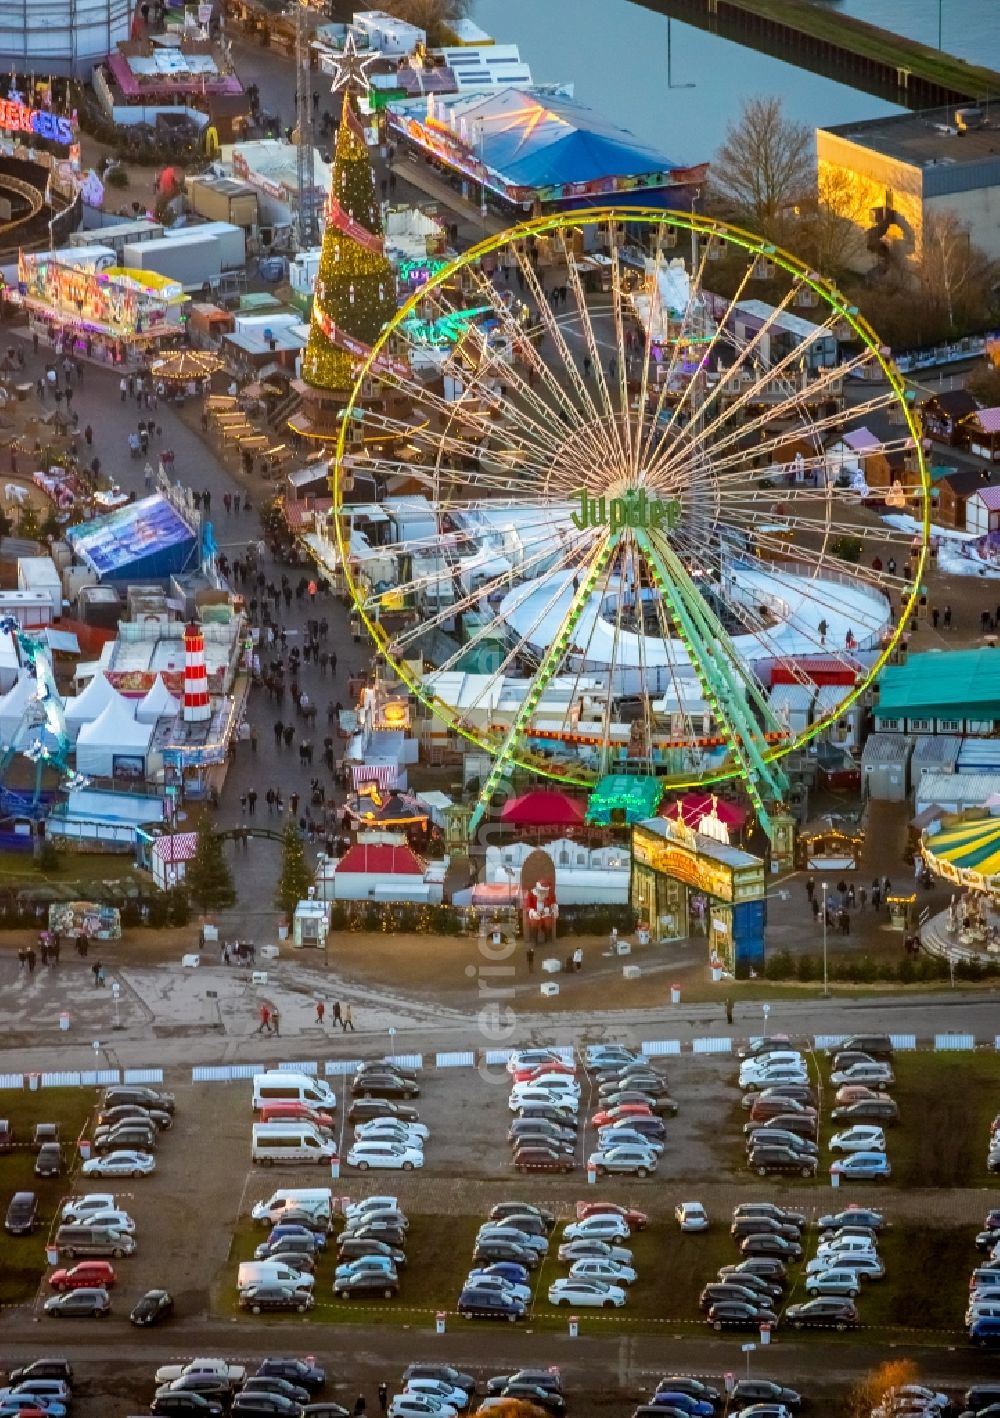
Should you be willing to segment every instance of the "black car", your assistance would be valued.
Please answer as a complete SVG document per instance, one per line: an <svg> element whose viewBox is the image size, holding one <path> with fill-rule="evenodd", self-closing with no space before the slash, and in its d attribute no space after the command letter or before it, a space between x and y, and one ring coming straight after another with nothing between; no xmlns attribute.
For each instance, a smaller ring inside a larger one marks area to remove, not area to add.
<svg viewBox="0 0 1000 1418"><path fill-rule="evenodd" d="M512 1160L514 1168L519 1172L539 1171L559 1173L568 1173L574 1170L575 1164L573 1152L568 1150L556 1149L546 1145L539 1145L523 1142L515 1147Z"/></svg>
<svg viewBox="0 0 1000 1418"><path fill-rule="evenodd" d="M390 1116L402 1122L419 1122L419 1114L417 1109L410 1105L397 1103L385 1098L354 1098L347 1115L349 1122L360 1123Z"/></svg>
<svg viewBox="0 0 1000 1418"><path fill-rule="evenodd" d="M746 1140L747 1151L763 1146L773 1146L784 1147L798 1155L818 1157L818 1146L815 1142L789 1130L776 1127L773 1122L754 1124Z"/></svg>
<svg viewBox="0 0 1000 1418"><path fill-rule="evenodd" d="M256 1314L268 1311L291 1311L304 1312L313 1306L314 1298L311 1294L294 1289L291 1285L281 1284L264 1284L256 1287L251 1294L241 1295L239 1299L239 1306Z"/></svg>
<svg viewBox="0 0 1000 1418"><path fill-rule="evenodd" d="M248 1376L243 1385L241 1392L263 1392L280 1394L300 1404L308 1402L310 1395L307 1389L290 1379L277 1374L263 1373L259 1371L256 1375Z"/></svg>
<svg viewBox="0 0 1000 1418"><path fill-rule="evenodd" d="M965 1409L973 1412L977 1412L994 1405L1000 1403L1000 1382L976 1384L966 1390L963 1399ZM15 1381L13 1374L11 1382Z"/></svg>
<svg viewBox="0 0 1000 1418"><path fill-rule="evenodd" d="M176 1393L195 1393L219 1402L225 1407L230 1403L232 1396L231 1386L217 1374L210 1372L194 1372L180 1376L158 1391L162 1394L167 1392Z"/></svg>
<svg viewBox="0 0 1000 1418"><path fill-rule="evenodd" d="M136 1127L128 1124L120 1124L110 1129L100 1129L95 1132L93 1147L95 1152L100 1153L121 1150L152 1152L156 1150L157 1142L155 1129L151 1128Z"/></svg>
<svg viewBox="0 0 1000 1418"><path fill-rule="evenodd" d="M599 1084L598 1097L602 1100L625 1089L633 1089L654 1097L669 1095L669 1090L666 1080L648 1071L641 1072L637 1071L624 1076L609 1079Z"/></svg>
<svg viewBox="0 0 1000 1418"><path fill-rule="evenodd" d="M364 1268L356 1270L346 1277L334 1282L334 1297L341 1299L359 1296L377 1296L388 1299L398 1294L399 1286L398 1277L394 1271L387 1271L379 1267L370 1269Z"/></svg>
<svg viewBox="0 0 1000 1418"><path fill-rule="evenodd" d="M748 1092L743 1099L743 1107L751 1111L757 1102L762 1101L774 1102L772 1101L783 1100L816 1110L817 1100L814 1089L807 1083L785 1082L787 1083L776 1083L758 1092Z"/></svg>
<svg viewBox="0 0 1000 1418"><path fill-rule="evenodd" d="M699 1297L699 1302L702 1310L707 1311L715 1304L732 1300L740 1301L753 1305L768 1305L772 1302L770 1295L761 1295L754 1287L739 1284L734 1276L731 1280L709 1283L703 1289Z"/></svg>
<svg viewBox="0 0 1000 1418"><path fill-rule="evenodd" d="M801 1395L796 1391L769 1380L752 1378L737 1380L730 1399L731 1407L740 1407L765 1403L770 1404L780 1404L794 1410L802 1404Z"/></svg>
<svg viewBox="0 0 1000 1418"><path fill-rule="evenodd" d="M732 1266L721 1267L718 1276L718 1283L727 1285L734 1284L747 1289L764 1303L770 1303L782 1298L784 1285L749 1271L744 1271Z"/></svg>
<svg viewBox="0 0 1000 1418"><path fill-rule="evenodd" d="M279 1394L260 1392L253 1392L246 1394L240 1392L234 1397L231 1412L241 1418L302 1418L302 1406Z"/></svg>
<svg viewBox="0 0 1000 1418"><path fill-rule="evenodd" d="M12 1235L28 1235L33 1232L38 1220L38 1204L36 1195L32 1192L22 1191L14 1194L8 1207L5 1219L5 1230Z"/></svg>
<svg viewBox="0 0 1000 1418"><path fill-rule="evenodd" d="M834 1296L821 1296L804 1303L789 1306L785 1314L786 1322L796 1329L807 1327L833 1327L840 1331L856 1327L859 1322L858 1310L852 1300Z"/></svg>
<svg viewBox="0 0 1000 1418"><path fill-rule="evenodd" d="M500 1319L515 1322L524 1318L526 1314L526 1307L523 1302L512 1297L499 1290L484 1288L468 1285L463 1290L458 1300L457 1309L459 1314L467 1318Z"/></svg>
<svg viewBox="0 0 1000 1418"><path fill-rule="evenodd" d="M402 1247L394 1247L381 1240L367 1237L347 1236L340 1240L337 1251L338 1263L344 1263L365 1256L390 1256L397 1269L406 1265L406 1255Z"/></svg>
<svg viewBox="0 0 1000 1418"><path fill-rule="evenodd" d="M351 1087L352 1095L364 1098L381 1097L410 1099L420 1095L419 1085L413 1080L405 1078L393 1072L370 1070L356 1076L352 1081Z"/></svg>
<svg viewBox="0 0 1000 1418"><path fill-rule="evenodd" d="M317 1392L324 1387L326 1380L326 1372L323 1367L307 1360L291 1356L268 1356L258 1365L257 1376L270 1376L279 1377L289 1381L312 1393Z"/></svg>
<svg viewBox="0 0 1000 1418"><path fill-rule="evenodd" d="M508 1201L495 1204L490 1211L488 1219L492 1221L502 1221L512 1216L532 1215L538 1218L546 1233L551 1233L555 1227L556 1219L553 1213L547 1209L532 1203Z"/></svg>
<svg viewBox="0 0 1000 1418"><path fill-rule="evenodd" d="M713 1305L708 1311L707 1320L717 1331L726 1328L756 1329L763 1323L777 1324L777 1318L774 1312L769 1308L736 1300L726 1300Z"/></svg>
<svg viewBox="0 0 1000 1418"><path fill-rule="evenodd" d="M150 1412L159 1415L168 1415L172 1418L218 1418L223 1412L223 1404L218 1400L209 1398L197 1392L162 1390L155 1395L150 1405Z"/></svg>
<svg viewBox="0 0 1000 1418"><path fill-rule="evenodd" d="M487 1380L486 1391L488 1397L505 1395L509 1386L522 1383L546 1390L551 1393L562 1394L563 1390L561 1374L556 1369L545 1369L525 1368L511 1374L495 1376Z"/></svg>
<svg viewBox="0 0 1000 1418"><path fill-rule="evenodd" d="M122 1105L130 1105L161 1110L172 1114L175 1110L175 1100L173 1094L162 1092L143 1086L122 1086L116 1085L106 1089L103 1096L102 1107L108 1109Z"/></svg>
<svg viewBox="0 0 1000 1418"><path fill-rule="evenodd" d="M740 1245L740 1251L746 1257L758 1256L773 1257L786 1261L800 1261L803 1253L801 1244L776 1235L758 1234L744 1238Z"/></svg>
<svg viewBox="0 0 1000 1418"><path fill-rule="evenodd" d="M747 1278L764 1285L777 1298L781 1295L787 1282L784 1264L779 1260L769 1257L751 1256L736 1264L731 1264L720 1267L718 1274L719 1279L724 1281L731 1277L741 1284ZM772 1269L765 1269L761 1267L775 1267Z"/></svg>
<svg viewBox="0 0 1000 1418"><path fill-rule="evenodd" d="M845 1051L857 1051L862 1052L875 1059L885 1060L893 1058L894 1048L889 1036L880 1034L857 1034L845 1039L842 1043L826 1048L827 1056L832 1058Z"/></svg>
<svg viewBox="0 0 1000 1418"><path fill-rule="evenodd" d="M44 1144L39 1150L35 1160L34 1169L35 1175L41 1177L56 1177L62 1174L62 1152L58 1142Z"/></svg>
<svg viewBox="0 0 1000 1418"><path fill-rule="evenodd" d="M355 1077L360 1077L364 1074L371 1072L379 1073L388 1072L413 1083L418 1081L418 1074L411 1069L406 1068L386 1057L363 1061L358 1064L355 1071Z"/></svg>
<svg viewBox="0 0 1000 1418"><path fill-rule="evenodd" d="M152 1125L159 1131L168 1130L173 1124L173 1114L161 1109L145 1108L138 1105L128 1105L122 1104L99 1112L96 1119L96 1126L113 1126L126 1122L142 1125Z"/></svg>
<svg viewBox="0 0 1000 1418"><path fill-rule="evenodd" d="M536 1250L507 1240L486 1238L477 1241L473 1254L473 1260L478 1264L487 1265L502 1261L512 1261L522 1265L531 1270L537 1268L540 1258Z"/></svg>
<svg viewBox="0 0 1000 1418"><path fill-rule="evenodd" d="M543 1119L527 1118L514 1118L507 1135L508 1142L515 1143L520 1140L528 1142L542 1142L546 1141L558 1144L574 1144L576 1135L575 1131L569 1128L560 1126Z"/></svg>
<svg viewBox="0 0 1000 1418"><path fill-rule="evenodd" d="M766 1126L791 1133L810 1141L815 1141L818 1133L818 1117L810 1112L803 1111L796 1113L784 1112L774 1115L767 1119Z"/></svg>
<svg viewBox="0 0 1000 1418"><path fill-rule="evenodd" d="M352 1418L352 1410L331 1401L322 1401L315 1403L307 1404L302 1406L303 1418Z"/></svg>
<svg viewBox="0 0 1000 1418"><path fill-rule="evenodd" d="M877 1062L872 1055L860 1050L842 1049L834 1055L831 1068L833 1072L838 1072L849 1068L857 1063L870 1064Z"/></svg>
<svg viewBox="0 0 1000 1418"><path fill-rule="evenodd" d="M73 1382L73 1369L69 1361L62 1358L50 1357L36 1360L27 1365L12 1370L8 1377L8 1384L12 1387L36 1379L51 1379L64 1381L71 1389Z"/></svg>
<svg viewBox="0 0 1000 1418"><path fill-rule="evenodd" d="M476 1391L476 1382L474 1377L447 1364L414 1362L410 1364L403 1373L404 1386L411 1378L434 1380L450 1384L454 1388L462 1389L471 1396Z"/></svg>
<svg viewBox="0 0 1000 1418"><path fill-rule="evenodd" d="M627 1128L631 1131L636 1132L655 1141L665 1141L666 1135L666 1129L661 1117L643 1115L627 1116Z"/></svg>
<svg viewBox="0 0 1000 1418"><path fill-rule="evenodd" d="M174 1305L172 1296L165 1290L155 1289L146 1292L135 1305L130 1314L130 1322L137 1326L152 1326L173 1315Z"/></svg>
<svg viewBox="0 0 1000 1418"><path fill-rule="evenodd" d="M748 1163L751 1169L761 1176L779 1173L793 1173L806 1177L814 1176L817 1169L817 1157L799 1152L783 1146L756 1144L748 1155Z"/></svg>
<svg viewBox="0 0 1000 1418"><path fill-rule="evenodd" d="M899 1118L899 1109L895 1101L888 1097L874 1097L869 1099L861 1099L853 1103L837 1106L832 1111L832 1120L850 1124L860 1122L876 1122L883 1126L897 1122Z"/></svg>
<svg viewBox="0 0 1000 1418"><path fill-rule="evenodd" d="M352 1238L382 1241L392 1248L404 1248L406 1244L406 1230L388 1220L382 1221L375 1217L370 1220L342 1233L342 1239Z"/></svg>
<svg viewBox="0 0 1000 1418"><path fill-rule="evenodd" d="M606 1109L629 1104L646 1104L653 1114L661 1116L674 1116L678 1111L678 1106L675 1100L665 1095L654 1096L637 1089L623 1089L601 1099L602 1108Z"/></svg>
<svg viewBox="0 0 1000 1418"><path fill-rule="evenodd" d="M882 1211L864 1207L849 1207L839 1212L826 1214L819 1218L816 1224L821 1231L834 1231L846 1226L863 1226L874 1232L882 1230L886 1224Z"/></svg>
<svg viewBox="0 0 1000 1418"><path fill-rule="evenodd" d="M696 1379L680 1375L668 1376L661 1379L657 1385L656 1393L683 1393L694 1399L714 1405L718 1405L722 1397L719 1390Z"/></svg>
<svg viewBox="0 0 1000 1418"><path fill-rule="evenodd" d="M806 1217L801 1213L767 1202L750 1202L738 1204L733 1210L733 1220L747 1216L767 1216L783 1224L792 1225L802 1229L806 1224Z"/></svg>
<svg viewBox="0 0 1000 1418"><path fill-rule="evenodd" d="M553 1104L531 1101L522 1104L518 1109L517 1116L522 1119L537 1119L549 1121L576 1132L580 1124L580 1114L571 1110L559 1108Z"/></svg>
<svg viewBox="0 0 1000 1418"><path fill-rule="evenodd" d="M792 1241L800 1239L800 1230L796 1225L782 1223L772 1217L752 1215L754 1216L742 1216L735 1218L730 1228L730 1234L737 1240L755 1234L769 1234L780 1235Z"/></svg>

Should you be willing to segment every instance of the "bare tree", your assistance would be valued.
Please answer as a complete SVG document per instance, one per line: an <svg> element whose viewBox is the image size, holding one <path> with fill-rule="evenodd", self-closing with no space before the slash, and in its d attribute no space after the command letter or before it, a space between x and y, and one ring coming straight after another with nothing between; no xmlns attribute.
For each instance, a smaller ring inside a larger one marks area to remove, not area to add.
<svg viewBox="0 0 1000 1418"><path fill-rule="evenodd" d="M445 44L454 38L453 28L456 22L465 16L468 9L468 0L388 0L384 7L390 13L424 30L430 46Z"/></svg>
<svg viewBox="0 0 1000 1418"><path fill-rule="evenodd" d="M710 169L710 190L717 204L760 234L777 237L795 207L814 196L816 184L813 130L785 117L780 98L754 97L744 102L739 118L732 123Z"/></svg>
<svg viewBox="0 0 1000 1418"><path fill-rule="evenodd" d="M950 330L955 330L976 314L976 308L986 309L990 302L990 291L995 272L993 264L983 252L972 244L968 229L950 212L931 212L924 219L920 254L916 269L916 277L922 297L930 309L942 311Z"/></svg>
<svg viewBox="0 0 1000 1418"><path fill-rule="evenodd" d="M818 175L815 203L806 205L794 249L813 263L818 270L827 274L856 268L866 249L866 230L869 220L869 206L867 194L843 169L822 164Z"/></svg>

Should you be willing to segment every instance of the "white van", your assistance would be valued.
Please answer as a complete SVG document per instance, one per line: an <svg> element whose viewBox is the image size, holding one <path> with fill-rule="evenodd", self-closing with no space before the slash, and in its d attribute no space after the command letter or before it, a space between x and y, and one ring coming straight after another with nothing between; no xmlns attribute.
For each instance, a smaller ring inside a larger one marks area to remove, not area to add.
<svg viewBox="0 0 1000 1418"><path fill-rule="evenodd" d="M839 1239L820 1245L816 1254L821 1257L832 1256L834 1265L838 1257L845 1257L855 1255L875 1255L876 1251L870 1239L859 1236L846 1236Z"/></svg>
<svg viewBox="0 0 1000 1418"><path fill-rule="evenodd" d="M314 1276L306 1272L299 1271L278 1260L241 1262L239 1266L237 1283L240 1293L253 1284L288 1284L297 1289L311 1289L314 1285Z"/></svg>
<svg viewBox="0 0 1000 1418"><path fill-rule="evenodd" d="M283 1211L289 1208L304 1212L318 1219L330 1220L333 1209L333 1198L330 1188L283 1188L275 1190L268 1200L257 1203L252 1207L251 1216L257 1222L269 1225L277 1223Z"/></svg>
<svg viewBox="0 0 1000 1418"><path fill-rule="evenodd" d="M266 1102L299 1102L315 1108L332 1110L336 1108L336 1095L325 1081L305 1075L278 1071L253 1076L253 1108L255 1112Z"/></svg>
<svg viewBox="0 0 1000 1418"><path fill-rule="evenodd" d="M286 1124L280 1123L254 1124L252 1130L252 1160L263 1165L271 1165L277 1163L327 1163L337 1155L336 1145L331 1139L323 1137L309 1124L291 1122Z"/></svg>

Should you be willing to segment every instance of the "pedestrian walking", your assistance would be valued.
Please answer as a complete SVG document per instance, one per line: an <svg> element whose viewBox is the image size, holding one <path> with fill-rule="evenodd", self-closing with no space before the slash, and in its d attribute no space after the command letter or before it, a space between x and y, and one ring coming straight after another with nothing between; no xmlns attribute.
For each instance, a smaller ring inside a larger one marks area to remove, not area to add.
<svg viewBox="0 0 1000 1418"><path fill-rule="evenodd" d="M248 793L245 791L240 794L240 805L242 814L246 816L248 805Z"/></svg>
<svg viewBox="0 0 1000 1418"><path fill-rule="evenodd" d="M274 1035L277 1036L280 1034L280 1015L277 1007L273 1007L271 1014L271 1024Z"/></svg>
<svg viewBox="0 0 1000 1418"><path fill-rule="evenodd" d="M126 402L128 395L128 382L127 378L123 376L120 381L119 385L121 400L122 404Z"/></svg>
<svg viewBox="0 0 1000 1418"><path fill-rule="evenodd" d="M274 735L276 748L280 748L282 743L284 728L283 722L279 719L274 725Z"/></svg>
<svg viewBox="0 0 1000 1418"><path fill-rule="evenodd" d="M533 946L529 944L526 951L526 959L529 974L532 974L534 967L535 951Z"/></svg>
<svg viewBox="0 0 1000 1418"><path fill-rule="evenodd" d="M100 978L102 970L102 963L100 960L96 960L91 967L95 987L98 987L101 983ZM30 963L30 956L29 958L29 965Z"/></svg>
<svg viewBox="0 0 1000 1418"><path fill-rule="evenodd" d="M316 1022L321 1026L323 1025L325 1017L325 1003L320 999L316 1004Z"/></svg>
<svg viewBox="0 0 1000 1418"><path fill-rule="evenodd" d="M252 817L255 813L255 807L258 794L255 789L250 789L247 795L248 814Z"/></svg>
<svg viewBox="0 0 1000 1418"><path fill-rule="evenodd" d="M363 1418L366 1413L366 1401L364 1395L359 1395L355 1401L353 1410L354 1418Z"/></svg>
<svg viewBox="0 0 1000 1418"><path fill-rule="evenodd" d="M939 610L935 605L931 611L932 626L936 630L938 629L940 614Z"/></svg>
<svg viewBox="0 0 1000 1418"><path fill-rule="evenodd" d="M26 954L29 976L33 976L36 967L37 961L36 953L33 947L29 946Z"/></svg>
<svg viewBox="0 0 1000 1418"><path fill-rule="evenodd" d="M342 1022L342 1031L346 1033L348 1029L356 1033L353 1021L352 1007L349 1002L343 1007Z"/></svg>
<svg viewBox="0 0 1000 1418"><path fill-rule="evenodd" d="M340 1001L334 1001L331 1008L331 1024L334 1025L340 1023L343 1028Z"/></svg>
<svg viewBox="0 0 1000 1418"><path fill-rule="evenodd" d="M265 799L267 806L269 816L271 816L273 812L276 797L274 789L269 787L265 795Z"/></svg>
<svg viewBox="0 0 1000 1418"><path fill-rule="evenodd" d="M950 630L952 626L952 609L949 603L944 607L943 618L943 625L945 630Z"/></svg>
<svg viewBox="0 0 1000 1418"><path fill-rule="evenodd" d="M262 1004L259 1009L259 1023L256 1033L271 1033L271 1013L269 1008L266 1004Z"/></svg>
<svg viewBox="0 0 1000 1418"><path fill-rule="evenodd" d="M387 1414L388 1404L388 1386L385 1381L381 1381L378 1387L378 1398L381 1415Z"/></svg>

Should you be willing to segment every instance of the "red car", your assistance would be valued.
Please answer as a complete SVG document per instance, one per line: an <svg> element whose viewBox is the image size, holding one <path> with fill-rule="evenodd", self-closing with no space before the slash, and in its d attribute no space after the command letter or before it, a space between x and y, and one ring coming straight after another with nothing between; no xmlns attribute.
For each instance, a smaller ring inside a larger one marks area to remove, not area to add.
<svg viewBox="0 0 1000 1418"><path fill-rule="evenodd" d="M639 1116L654 1116L651 1110L646 1104L622 1104L595 1114L591 1120L591 1127L598 1128L610 1125L623 1119Z"/></svg>
<svg viewBox="0 0 1000 1418"><path fill-rule="evenodd" d="M515 1070L512 1076L515 1082L532 1082L537 1078L547 1075L558 1074L572 1077L576 1076L576 1069L574 1065L568 1065L558 1061L553 1061L545 1064L536 1064Z"/></svg>
<svg viewBox="0 0 1000 1418"><path fill-rule="evenodd" d="M317 1110L299 1101L290 1100L267 1102L260 1107L260 1122L282 1121L295 1119L312 1122L320 1127L330 1129L334 1128L334 1118L329 1114Z"/></svg>
<svg viewBox="0 0 1000 1418"><path fill-rule="evenodd" d="M648 1215L640 1211L608 1202L592 1202L578 1201L576 1205L576 1216L579 1221L595 1215L617 1215L627 1222L631 1230L644 1230L648 1224Z"/></svg>
<svg viewBox="0 0 1000 1418"><path fill-rule="evenodd" d="M116 1277L113 1266L107 1261L97 1260L93 1261L81 1261L70 1269L63 1268L55 1270L49 1278L49 1283L53 1290L60 1292L87 1287L102 1287L109 1289L115 1285Z"/></svg>

